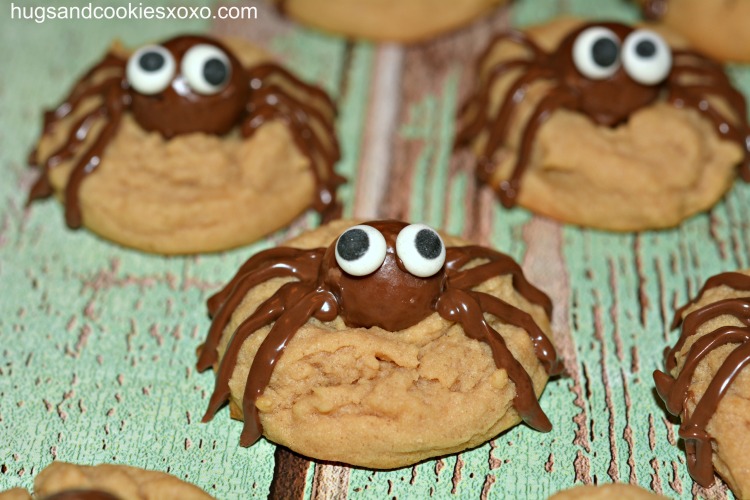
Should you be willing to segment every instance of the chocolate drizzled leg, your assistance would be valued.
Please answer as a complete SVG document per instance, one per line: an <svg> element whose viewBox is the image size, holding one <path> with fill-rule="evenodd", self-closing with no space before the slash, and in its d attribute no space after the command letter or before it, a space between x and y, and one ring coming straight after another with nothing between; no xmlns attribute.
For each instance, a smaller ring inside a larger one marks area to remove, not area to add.
<svg viewBox="0 0 750 500"><path fill-rule="evenodd" d="M256 405L258 398L262 395L270 380L274 369L288 343L302 326L312 317L323 314L325 320L333 320L338 314L336 300L330 293L320 290L314 290L299 300L294 301L296 304L279 317L269 333L260 346L253 360L248 376L243 399L243 411L244 425L240 440L240 446L249 446L255 443L262 434L262 427Z"/></svg>
<svg viewBox="0 0 750 500"><path fill-rule="evenodd" d="M722 327L698 339L691 347L686 359L687 359L677 378L669 382L665 379L666 374L660 371L656 383L657 391L664 401L669 412L677 416L684 411L685 396L688 392L693 376L701 361L715 349L724 345L738 343L745 343L750 341L750 328Z"/></svg>
<svg viewBox="0 0 750 500"><path fill-rule="evenodd" d="M106 107L100 106L85 115L76 122L71 128L65 141L56 151L51 154L41 166L41 171L39 176L34 184L31 188L27 200L27 205L38 199L49 197L54 193L49 177L50 169L59 163L68 159L73 156L82 142L85 141L94 122L106 115ZM30 164L36 164L37 150L31 152Z"/></svg>
<svg viewBox="0 0 750 500"><path fill-rule="evenodd" d="M533 66L530 70L518 77L508 90L490 126L488 135L484 150L478 160L477 175L483 180L489 181L496 167L492 161L493 156L497 150L506 140L511 121L516 110L525 97L528 86L537 80L554 77L554 73L542 67ZM489 102L485 102L484 106L489 106Z"/></svg>
<svg viewBox="0 0 750 500"><path fill-rule="evenodd" d="M322 214L324 222L340 217L342 207L336 201L335 193L338 186L346 182L345 178L335 173L334 165L340 158L340 149L335 133L334 119L337 113L335 105L326 92L319 88L305 83L281 67L271 64L263 64L249 70L250 84L253 90L248 108L248 116L241 128L244 137L250 137L258 127L269 120L280 119L287 124L297 147L309 159L314 174L318 193L313 205L314 209ZM317 105L304 102L296 97L293 89L302 89ZM274 79L286 83L293 90L289 91L275 83L269 83ZM317 134L314 122L322 131Z"/></svg>
<svg viewBox="0 0 750 500"><path fill-rule="evenodd" d="M675 313L671 326L672 329L676 328L681 324L683 314L687 309L701 300L707 290L721 286L726 286L739 291L750 291L750 276L739 272L726 272L711 277L706 282L694 299L678 309Z"/></svg>
<svg viewBox="0 0 750 500"><path fill-rule="evenodd" d="M77 108L84 99L97 95L105 95L108 87L119 82L122 78L122 74L112 75L95 84L90 83L92 79L101 72L116 69L124 69L125 61L109 52L101 61L94 66L76 83L67 96L56 108L45 111L43 116L42 135L50 132L53 127ZM27 201L27 205L37 199L49 197L54 191L49 183L48 170L56 160L47 159L43 165L39 165L38 150L38 145L29 152L28 163L32 167L37 166L41 167L41 172L30 192ZM55 154L77 146L86 136L85 132L81 135L79 131L85 119L100 111L94 110L74 125L64 145ZM89 128L90 124L85 127Z"/></svg>
<svg viewBox="0 0 750 500"><path fill-rule="evenodd" d="M69 175L65 189L65 217L68 227L75 229L81 226L82 222L79 200L80 187L84 179L96 169L100 164L106 147L111 141L118 129L122 117L124 105L122 91L118 85L112 84L105 95L106 113L106 123L93 144L78 161Z"/></svg>
<svg viewBox="0 0 750 500"><path fill-rule="evenodd" d="M540 101L528 120L522 134L520 147L514 168L509 179L502 181L499 187L499 196L502 203L507 209L514 206L519 193L520 181L528 166L531 156L534 140L540 128L551 116L557 110L562 108L573 109L578 108L578 97L572 93L561 88L556 92L550 93ZM488 143L485 158L489 161L501 143Z"/></svg>
<svg viewBox="0 0 750 500"><path fill-rule="evenodd" d="M297 275L298 279L311 279L317 275L317 265L314 261L322 257L325 249L308 250L289 247L278 247L259 252L246 260L232 278L220 291L208 298L207 303L209 315L213 316L233 291L238 282L247 274L267 266L277 266L281 260L282 266L293 260L293 264L290 268L298 269ZM309 259L309 264L303 264ZM307 255L312 253L316 255Z"/></svg>
<svg viewBox="0 0 750 500"><path fill-rule="evenodd" d="M726 299L712 303L690 314L685 318L683 328L683 333L675 344L673 348L666 353L665 360L667 371L670 372L677 366L677 355L681 350L688 339L697 333L699 326L706 322L725 314L732 315L736 317L747 326L750 327L750 298L743 298L739 299Z"/></svg>
<svg viewBox="0 0 750 500"><path fill-rule="evenodd" d="M739 374L750 362L750 343L745 343L735 349L726 359L715 375L690 417L685 420L680 428L679 434L686 442L688 468L691 475L698 483L705 487L712 483L714 478L712 462L712 456L713 452L710 435L706 432L706 427L721 401L728 391L734 380Z"/></svg>
<svg viewBox="0 0 750 500"><path fill-rule="evenodd" d="M458 149L467 145L477 137L487 125L491 90L495 80L510 71L518 68L523 69L528 67L532 64L531 60L518 59L504 62L495 66L490 70L490 74L482 84L475 94L465 101L461 107L458 114L459 116L458 120L462 125L456 134L454 142L454 148ZM473 119L466 119L466 115L473 116Z"/></svg>
<svg viewBox="0 0 750 500"><path fill-rule="evenodd" d="M217 358L216 348L221 338L222 334L232 315L250 289L261 283L277 277L292 277L305 282L313 282L316 276L325 249L305 250L281 247L276 249L270 249L256 255L247 261L229 283L219 292L209 299L209 313L214 317L206 341L201 348L197 369L203 371L215 363Z"/></svg>
<svg viewBox="0 0 750 500"><path fill-rule="evenodd" d="M520 266L509 256L485 247L472 245L461 247L449 247L446 251L446 267L448 279L453 287L468 290L494 277L508 274L512 276L513 287L528 301L542 307L550 318L552 314L552 304L550 298L526 279ZM465 270L460 269L474 259L486 259L490 262Z"/></svg>
<svg viewBox="0 0 750 500"><path fill-rule="evenodd" d="M251 316L244 320L235 331L230 339L224 356L221 361L216 377L215 387L210 399L206 412L203 418L203 422L210 421L218 410L228 399L230 394L229 381L233 373L240 350L245 340L259 329L276 321L285 313L289 307L310 291L309 287L296 282L285 284L272 296L260 305Z"/></svg>
<svg viewBox="0 0 750 500"><path fill-rule="evenodd" d="M564 367L556 352L554 346L546 335L536 323L531 315L492 295L480 292L469 292L470 296L476 300L484 312L495 316L505 323L525 330L532 341L536 355L549 375L557 375L563 372Z"/></svg>
<svg viewBox="0 0 750 500"><path fill-rule="evenodd" d="M509 378L515 385L516 393L513 400L513 406L523 421L536 430L547 432L551 430L552 425L539 405L531 379L523 367L514 357L508 348L502 336L485 321L481 307L477 301L468 293L458 289L449 289L440 298L436 306L436 310L443 318L460 324L468 337L486 343L491 349L496 367L505 370Z"/></svg>

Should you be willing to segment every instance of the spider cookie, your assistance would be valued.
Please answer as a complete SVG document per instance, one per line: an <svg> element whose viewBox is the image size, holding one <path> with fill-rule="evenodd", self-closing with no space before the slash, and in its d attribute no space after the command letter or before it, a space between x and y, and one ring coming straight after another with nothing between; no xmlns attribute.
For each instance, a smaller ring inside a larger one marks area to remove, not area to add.
<svg viewBox="0 0 750 500"><path fill-rule="evenodd" d="M698 50L721 61L750 62L750 32L747 28L747 23L750 18L750 1L746 0L713 1L699 0L638 0L642 7L644 16L648 19L660 22L682 35Z"/></svg>
<svg viewBox="0 0 750 500"><path fill-rule="evenodd" d="M203 421L209 421L228 400L231 417L245 419L240 445L250 446L262 436L313 458L373 468L393 468L477 446L522 420L537 430L548 431L552 426L537 402L549 376L562 370L549 335L550 299L526 280L519 266L506 255L439 234L427 226L390 220L358 224L338 221L309 232L281 247L260 252L245 263L230 282L208 302L213 321L206 341L200 349L199 371L214 366L217 381Z"/></svg>
<svg viewBox="0 0 750 500"><path fill-rule="evenodd" d="M356 38L365 38L383 41L418 42L461 27L495 7L505 4L507 0L407 0L393 1L385 3L381 0L348 0L344 2L337 0L272 0L280 12L300 22L323 30Z"/></svg>
<svg viewBox="0 0 750 500"><path fill-rule="evenodd" d="M695 299L677 311L673 327L682 326L682 332L674 347L666 353L666 372L657 371L653 374L657 390L669 412L681 418L679 436L684 440L689 472L695 481L706 488L714 482L714 469L727 483L738 498L750 498L750 457L747 452L750 446L750 371L744 369L750 362L750 271L721 273L708 280Z"/></svg>
<svg viewBox="0 0 750 500"><path fill-rule="evenodd" d="M285 225L311 206L329 217L337 216L336 188L344 180L332 170L340 155L334 131L335 106L325 92L298 79L250 44L235 40L222 41L202 36L179 36L158 45L145 46L130 54L116 46L78 81L67 98L55 109L45 113L42 136L29 161L41 167L41 175L29 194L29 201L54 195L64 203L66 224L73 229L83 225L102 236L126 246L166 254L216 251L249 243Z"/></svg>
<svg viewBox="0 0 750 500"><path fill-rule="evenodd" d="M744 97L734 89L718 64L688 49L670 47L662 36L653 31L612 23L585 23L571 19L561 19L525 32L509 32L494 39L477 63L477 85L460 111L456 147L470 147L477 156L477 175L497 192L504 206L521 205L539 213L573 224L623 231L674 226L687 217L714 205L731 185L738 171L744 180L750 180L750 144Z"/></svg>
<svg viewBox="0 0 750 500"><path fill-rule="evenodd" d="M121 465L109 465L85 466L55 461L41 471L34 481L34 496L30 495L26 490L17 488L0 493L0 500L84 500L209 500L213 498L198 487L187 483L169 474Z"/></svg>

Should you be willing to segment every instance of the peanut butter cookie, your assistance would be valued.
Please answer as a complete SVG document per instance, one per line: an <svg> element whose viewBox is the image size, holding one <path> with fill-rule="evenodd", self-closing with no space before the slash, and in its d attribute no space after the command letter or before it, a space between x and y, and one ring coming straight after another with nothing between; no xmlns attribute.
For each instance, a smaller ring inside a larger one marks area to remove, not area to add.
<svg viewBox="0 0 750 500"><path fill-rule="evenodd" d="M642 6L645 17L662 23L684 36L698 50L709 56L721 61L750 62L750 31L746 28L750 17L750 0L725 0L721 1L691 0L637 0Z"/></svg>
<svg viewBox="0 0 750 500"><path fill-rule="evenodd" d="M537 430L548 431L552 426L537 401L550 375L562 370L549 334L550 299L526 280L519 266L506 255L441 234L426 226L395 221L376 221L359 224L339 220L250 258L226 287L208 301L213 322L197 363L200 370L213 366L218 375L205 420L210 420L227 400L231 417L245 419L241 445L251 445L262 435L306 456L374 468L396 468L479 445L522 420Z"/></svg>
<svg viewBox="0 0 750 500"><path fill-rule="evenodd" d="M380 0L272 0L281 12L302 23L327 31L357 38L364 38L383 41L418 42L461 27L495 7L504 4L508 0L404 0L384 2Z"/></svg>
<svg viewBox="0 0 750 500"><path fill-rule="evenodd" d="M146 470L129 466L104 464L95 466L86 466L56 461L41 471L34 481L34 493L33 497L25 490L17 488L0 493L0 500L84 500L211 500L212 497L199 488L166 473Z"/></svg>
<svg viewBox="0 0 750 500"><path fill-rule="evenodd" d="M657 389L669 412L681 418L679 435L685 442L688 470L695 481L706 488L714 482L714 469L727 483L738 498L750 498L750 458L747 452L750 446L750 372L744 368L750 363L750 271L720 273L708 280L695 299L677 311L673 327L682 326L682 332L674 347L666 354L666 372L657 371L653 374Z"/></svg>
<svg viewBox="0 0 750 500"><path fill-rule="evenodd" d="M71 229L83 225L102 236L129 247L166 254L216 251L247 244L285 225L311 206L331 217L339 213L334 191L344 180L332 170L340 155L334 131L335 107L326 93L299 80L285 69L273 63L256 47L238 40L221 41L201 36L179 36L163 43L140 48L131 54L117 45L77 83L62 104L45 114L43 134L29 161L41 167L41 175L31 191L29 201L55 194L65 205L65 219Z"/></svg>
<svg viewBox="0 0 750 500"><path fill-rule="evenodd" d="M693 51L668 45L667 38L656 32L615 23L586 23L572 19L559 19L545 25L500 35L492 42L478 62L475 89L460 112L456 147L470 147L477 156L477 176L495 189L506 208L518 204L537 212L566 222L605 229L624 231L674 226L687 217L713 206L733 183L738 171L745 180L750 180L750 144L744 97L733 87L719 65Z"/></svg>

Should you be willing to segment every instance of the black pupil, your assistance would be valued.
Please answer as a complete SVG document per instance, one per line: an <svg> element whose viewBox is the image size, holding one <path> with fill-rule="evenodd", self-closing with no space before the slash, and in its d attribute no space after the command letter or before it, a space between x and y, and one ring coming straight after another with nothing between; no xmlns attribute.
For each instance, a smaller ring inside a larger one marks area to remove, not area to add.
<svg viewBox="0 0 750 500"><path fill-rule="evenodd" d="M592 56L595 63L601 67L610 67L618 60L618 45L612 40L608 38L600 38L592 45Z"/></svg>
<svg viewBox="0 0 750 500"><path fill-rule="evenodd" d="M361 229L350 229L341 235L337 244L337 250L340 257L347 261L354 261L365 255L369 248L369 238L366 232Z"/></svg>
<svg viewBox="0 0 750 500"><path fill-rule="evenodd" d="M226 65L219 58L213 58L204 63L203 74L204 78L212 85L217 86L221 84L226 80L228 72Z"/></svg>
<svg viewBox="0 0 750 500"><path fill-rule="evenodd" d="M441 254L442 248L442 242L438 235L433 231L426 229L422 229L417 234L415 240L415 247L420 255L424 258L431 260L436 258Z"/></svg>
<svg viewBox="0 0 750 500"><path fill-rule="evenodd" d="M139 64L142 69L148 72L153 72L157 71L162 68L165 62L165 59L163 55L157 52L147 52L141 56L139 60Z"/></svg>
<svg viewBox="0 0 750 500"><path fill-rule="evenodd" d="M636 53L641 57L648 58L653 56L656 52L656 45L652 41L648 40L644 40L639 42L638 42L635 48Z"/></svg>

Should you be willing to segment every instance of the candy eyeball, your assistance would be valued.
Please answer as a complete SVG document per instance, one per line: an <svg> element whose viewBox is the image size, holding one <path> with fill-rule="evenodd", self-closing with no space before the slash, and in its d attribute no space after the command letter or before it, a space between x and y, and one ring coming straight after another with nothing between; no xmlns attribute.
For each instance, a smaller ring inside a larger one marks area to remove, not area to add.
<svg viewBox="0 0 750 500"><path fill-rule="evenodd" d="M620 67L620 40L612 30L602 27L591 27L581 32L574 41L572 50L573 62L577 70L589 79L599 80L610 78Z"/></svg>
<svg viewBox="0 0 750 500"><path fill-rule="evenodd" d="M396 242L396 253L409 273L415 276L425 278L435 275L444 265L446 256L445 246L440 236L435 230L424 224L413 224L406 227L399 232Z"/></svg>
<svg viewBox="0 0 750 500"><path fill-rule="evenodd" d="M231 62L225 52L215 46L207 44L199 44L189 49L182 58L181 71L191 88L199 94L208 95L216 94L225 88L231 76Z"/></svg>
<svg viewBox="0 0 750 500"><path fill-rule="evenodd" d="M145 95L153 95L161 92L167 88L174 77L176 64L172 54L164 47L157 45L150 45L137 50L129 59L126 68L126 78L130 86L138 92Z"/></svg>
<svg viewBox="0 0 750 500"><path fill-rule="evenodd" d="M355 276L363 276L373 273L382 265L386 257L387 245L384 236L375 228L365 225L358 225L350 228L340 235L335 246L335 256L338 264L345 273Z"/></svg>
<svg viewBox="0 0 750 500"><path fill-rule="evenodd" d="M641 29L630 34L623 43L622 56L623 65L628 75L635 81L644 85L654 85L660 83L668 76L672 66L672 56L671 49L661 36L650 30Z"/></svg>

